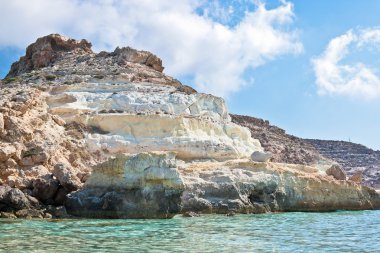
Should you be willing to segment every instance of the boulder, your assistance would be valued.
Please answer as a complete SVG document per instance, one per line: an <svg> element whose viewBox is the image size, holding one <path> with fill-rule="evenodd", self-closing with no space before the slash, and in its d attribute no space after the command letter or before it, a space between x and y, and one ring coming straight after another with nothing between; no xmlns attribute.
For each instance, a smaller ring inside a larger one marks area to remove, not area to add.
<svg viewBox="0 0 380 253"><path fill-rule="evenodd" d="M330 167L330 168L326 170L326 174L334 177L335 179L340 180L346 180L346 173L342 170L340 166L336 164L335 164Z"/></svg>
<svg viewBox="0 0 380 253"><path fill-rule="evenodd" d="M51 115L51 117L55 123L59 125L60 126L65 126L66 123L65 120L64 120L60 117L57 115Z"/></svg>
<svg viewBox="0 0 380 253"><path fill-rule="evenodd" d="M46 219L51 219L54 217L49 213L44 213L43 218Z"/></svg>
<svg viewBox="0 0 380 253"><path fill-rule="evenodd" d="M251 156L251 160L255 162L265 162L270 161L268 160L272 157L272 153L268 152L258 151L254 151L256 152L253 152Z"/></svg>
<svg viewBox="0 0 380 253"><path fill-rule="evenodd" d="M64 206L56 206L48 205L45 211L45 213L49 213L50 214L55 218L67 218L68 216L66 209Z"/></svg>
<svg viewBox="0 0 380 253"><path fill-rule="evenodd" d="M15 216L14 213L10 212L1 212L0 214L0 218L13 219L17 218L16 214Z"/></svg>
<svg viewBox="0 0 380 253"><path fill-rule="evenodd" d="M26 166L31 166L40 164L44 164L49 158L49 155L47 151L46 151L41 147L34 147L27 150L24 150L22 153L21 165Z"/></svg>
<svg viewBox="0 0 380 253"><path fill-rule="evenodd" d="M45 202L49 200L52 200L55 195L57 191L59 186L59 182L50 174L51 175L46 175L40 178L35 179L33 182L33 196L40 200L40 201Z"/></svg>
<svg viewBox="0 0 380 253"><path fill-rule="evenodd" d="M149 52L145 51L139 51L129 47L126 47L120 48L119 47L115 49L114 54L118 56L117 59L118 63L123 65L127 63L127 62L143 64L147 66L152 68L157 71L162 72L164 68L162 65L162 60L155 55Z"/></svg>
<svg viewBox="0 0 380 253"><path fill-rule="evenodd" d="M59 188L54 198L54 204L57 205L63 205L66 200L67 196L68 193L69 195L69 191L68 191L64 188Z"/></svg>
<svg viewBox="0 0 380 253"><path fill-rule="evenodd" d="M21 190L7 186L2 185L4 186L0 186L0 211L5 211L18 210L28 208L32 206L30 202L23 192Z"/></svg>
<svg viewBox="0 0 380 253"><path fill-rule="evenodd" d="M42 211L34 209L21 209L23 210L16 211L15 214L18 218L43 218L44 215Z"/></svg>
<svg viewBox="0 0 380 253"><path fill-rule="evenodd" d="M80 188L82 184L80 180L74 173L72 169L71 169L67 166L63 164L59 163L54 166L53 174L57 179L62 186L69 192L75 191Z"/></svg>
<svg viewBox="0 0 380 253"><path fill-rule="evenodd" d="M200 215L198 213L190 211L186 212L185 211L182 215L182 217L199 217Z"/></svg>
<svg viewBox="0 0 380 253"><path fill-rule="evenodd" d="M12 145L4 145L4 144L0 146L0 162L4 162L8 160L10 157L16 153L16 148Z"/></svg>

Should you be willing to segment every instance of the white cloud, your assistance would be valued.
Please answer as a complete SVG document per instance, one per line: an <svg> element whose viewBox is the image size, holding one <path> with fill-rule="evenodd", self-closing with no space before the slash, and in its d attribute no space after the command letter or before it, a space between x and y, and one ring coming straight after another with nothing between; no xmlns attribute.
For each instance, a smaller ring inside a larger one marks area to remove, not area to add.
<svg viewBox="0 0 380 253"><path fill-rule="evenodd" d="M298 53L302 51L302 45L298 39L297 31L290 28L294 17L293 6L290 2L280 1L278 8L268 9L258 0L254 11L246 11L241 13L241 18L236 25L230 26L223 22L235 11L234 7L239 1L233 1L229 4L220 5L214 1L212 5L204 6L205 1L185 0L181 1L163 0L159 1L151 0L130 0L126 1L106 0L89 1L85 0L11 0L0 0L0 46L14 46L23 47L32 42L38 37L51 33L61 33L78 39L85 38L92 41L96 50L111 50L118 46L129 46L150 51L162 58L166 68L165 72L176 77L190 77L196 87L202 91L224 96L239 90L248 82L243 75L246 70L256 67L287 53ZM204 8L204 14L200 15L197 10Z"/></svg>
<svg viewBox="0 0 380 253"><path fill-rule="evenodd" d="M342 61L348 58L352 53L359 52L364 49L369 50L380 50L380 28L371 28L362 30L355 32L351 30L346 33L331 40L322 55L312 60L314 67L319 94L333 94L356 97L367 99L373 99L380 96L380 77L377 75L378 69L368 66L361 62L356 62L343 64Z"/></svg>

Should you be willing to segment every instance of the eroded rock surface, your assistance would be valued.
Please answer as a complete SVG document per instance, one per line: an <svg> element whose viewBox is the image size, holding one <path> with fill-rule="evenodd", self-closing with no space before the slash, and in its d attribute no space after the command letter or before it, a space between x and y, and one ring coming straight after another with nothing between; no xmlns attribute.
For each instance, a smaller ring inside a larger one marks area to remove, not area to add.
<svg viewBox="0 0 380 253"><path fill-rule="evenodd" d="M1 82L0 97L0 188L0 210L2 217L67 217L66 208L69 215L102 218L169 218L181 212L226 213L226 214L275 211L323 211L341 209L370 209L379 208L378 193L362 186L355 180L338 180L326 173L332 161L321 156L306 144L288 135L285 139L278 130L267 126L265 135L254 134L252 123L234 119L239 124L233 123L223 99L211 95L198 93L193 89L164 74L161 60L154 54L129 48L118 48L111 52L94 53L89 42L84 40L78 41L54 34L41 38L27 48L26 55L13 65L7 77ZM283 162L289 163L301 159L303 164L317 164L308 166L272 163L265 159L260 163L248 160L253 152L264 154L269 151L273 153L273 162L284 158ZM276 145L264 140L277 136ZM289 153L289 142L297 146Z"/></svg>
<svg viewBox="0 0 380 253"><path fill-rule="evenodd" d="M69 195L66 204L69 213L77 216L99 218L170 218L181 211L181 202L180 198L184 188L183 182L176 167L175 153L156 153L142 153L130 156L120 155L96 167L92 175L86 183L84 188L76 192Z"/></svg>

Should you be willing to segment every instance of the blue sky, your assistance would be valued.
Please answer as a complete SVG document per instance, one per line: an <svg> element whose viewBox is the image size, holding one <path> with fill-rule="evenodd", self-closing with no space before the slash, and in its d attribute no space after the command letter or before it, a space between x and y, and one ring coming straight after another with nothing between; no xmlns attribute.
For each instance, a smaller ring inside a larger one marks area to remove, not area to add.
<svg viewBox="0 0 380 253"><path fill-rule="evenodd" d="M74 1L57 0L54 4L43 0L24 1L10 1L0 0L0 31L4 31L0 38L0 74L2 78L8 71L11 63L24 54L26 46L39 36L57 32L79 39L86 38L93 42L95 50L111 50L117 45L149 50L162 57L166 67L165 72L202 91L224 96L232 113L244 114L267 119L273 124L282 127L289 133L300 137L341 140L350 140L380 150L380 85L378 80L379 72L380 19L378 15L380 1L329 0L309 1L301 0L285 1L269 0L264 2L243 0L219 1L149 1ZM339 58L329 57L335 53Z"/></svg>

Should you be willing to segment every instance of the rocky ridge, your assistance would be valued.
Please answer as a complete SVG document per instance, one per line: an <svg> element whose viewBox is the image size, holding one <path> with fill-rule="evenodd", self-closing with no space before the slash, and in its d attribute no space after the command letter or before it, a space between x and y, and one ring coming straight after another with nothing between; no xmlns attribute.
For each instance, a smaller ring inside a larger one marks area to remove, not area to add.
<svg viewBox="0 0 380 253"><path fill-rule="evenodd" d="M305 139L305 141L315 147L322 155L339 163L349 176L352 176L359 173L362 173L362 179L364 184L380 190L380 151L376 151L366 147L364 145L343 141L316 140L314 139Z"/></svg>
<svg viewBox="0 0 380 253"><path fill-rule="evenodd" d="M270 124L269 121L249 116L246 116L231 114L232 121L238 124L246 127L250 130L252 137L258 139L265 150L272 152L272 157L271 161L275 162L296 164L313 165L320 163L334 163L319 152L314 146L300 138L286 133L285 130Z"/></svg>
<svg viewBox="0 0 380 253"><path fill-rule="evenodd" d="M3 216L12 215L27 217L63 216L65 207L70 215L101 218L169 218L178 213L190 211L206 213L254 213L272 211L308 211L346 209L371 209L380 207L380 198L375 191L353 181L339 180L325 173L331 164L320 163L316 166L297 166L285 163L255 162L249 159L252 153L270 149L251 136L249 129L232 122L223 99L198 92L163 73L162 61L151 53L128 48L118 48L113 52L94 53L89 42L84 40L78 41L54 34L39 39L27 48L26 55L13 65L8 75L2 82L0 129L0 210ZM305 164L314 159L313 153L305 157Z"/></svg>
<svg viewBox="0 0 380 253"><path fill-rule="evenodd" d="M323 163L327 164L331 164L335 163L339 164L349 177L356 175L362 174L362 184L378 189L380 188L380 151L375 151L362 145L343 141L336 141L309 139L304 139L287 134L284 130L276 126L271 125L268 121L249 116L244 116L231 114L232 121L238 124L249 128L253 137L259 140L265 150L269 151L273 154L271 161L275 162L312 165Z"/></svg>

